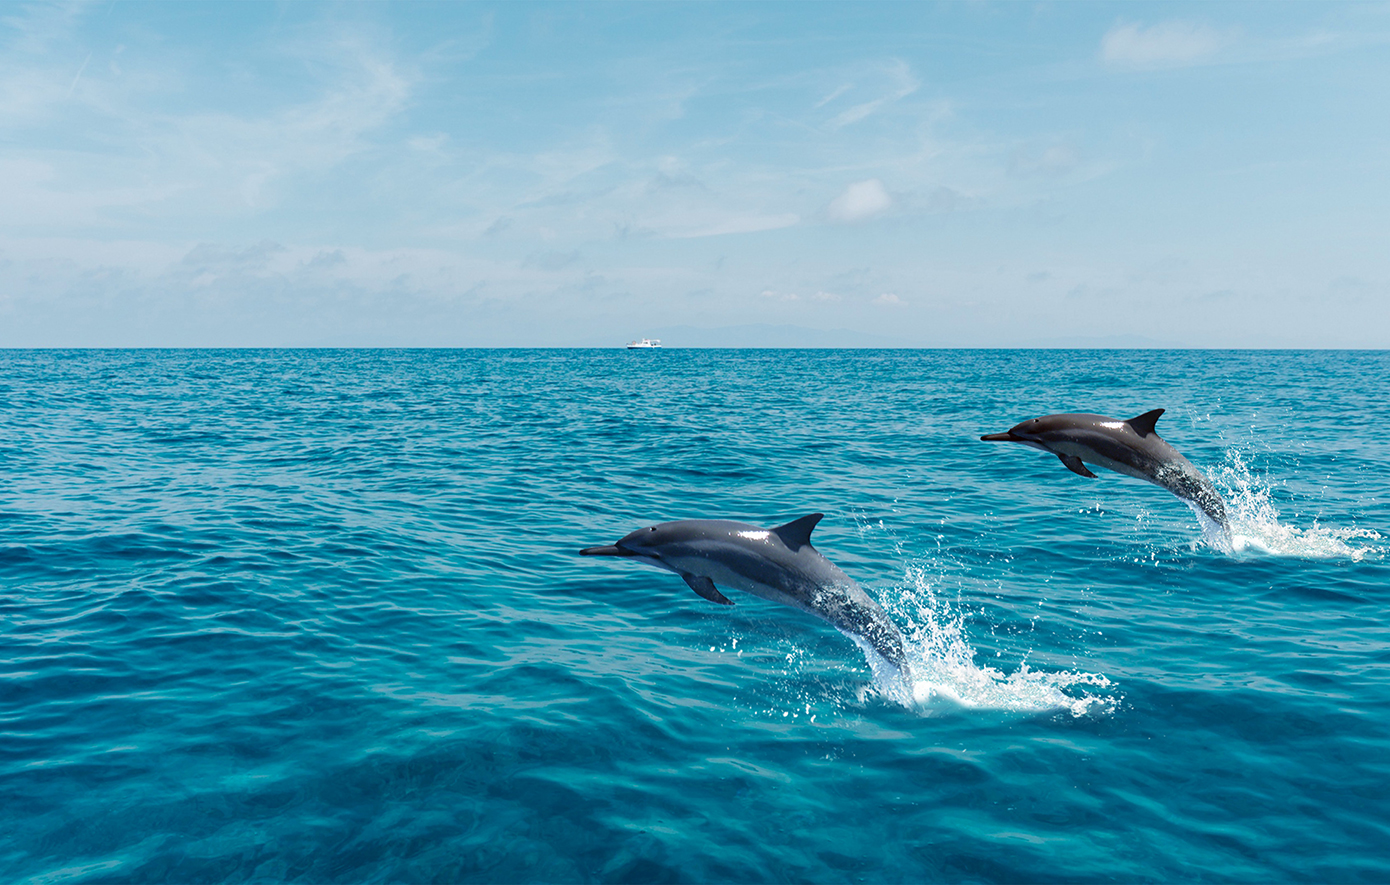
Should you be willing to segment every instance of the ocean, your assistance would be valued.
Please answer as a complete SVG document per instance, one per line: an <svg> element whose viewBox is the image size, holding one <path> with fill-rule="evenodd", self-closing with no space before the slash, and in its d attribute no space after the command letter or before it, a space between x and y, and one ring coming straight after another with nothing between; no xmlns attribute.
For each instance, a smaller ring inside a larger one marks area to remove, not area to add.
<svg viewBox="0 0 1390 885"><path fill-rule="evenodd" d="M169 882L1390 882L1390 435L1390 353L1361 351L613 350L0 350L0 880L28 883ZM630 561L577 555L657 521L714 517L770 526L822 511L813 543L881 604L905 635L916 675L909 691L894 690L852 641L810 615L730 590L731 608L701 600L675 575ZM1087 480L1040 451L978 440L1036 415L1077 410L1125 418L1165 407L1157 431L1210 477L1224 498L1237 543L1222 549L1182 502L1158 487L1104 470Z"/></svg>

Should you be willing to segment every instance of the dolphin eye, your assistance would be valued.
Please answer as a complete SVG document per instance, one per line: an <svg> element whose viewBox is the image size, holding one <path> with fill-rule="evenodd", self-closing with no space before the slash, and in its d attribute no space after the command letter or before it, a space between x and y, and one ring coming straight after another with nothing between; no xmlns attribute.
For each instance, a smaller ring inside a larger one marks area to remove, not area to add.
<svg viewBox="0 0 1390 885"><path fill-rule="evenodd" d="M650 526L649 531L654 532L657 530L656 527L651 527Z"/></svg>

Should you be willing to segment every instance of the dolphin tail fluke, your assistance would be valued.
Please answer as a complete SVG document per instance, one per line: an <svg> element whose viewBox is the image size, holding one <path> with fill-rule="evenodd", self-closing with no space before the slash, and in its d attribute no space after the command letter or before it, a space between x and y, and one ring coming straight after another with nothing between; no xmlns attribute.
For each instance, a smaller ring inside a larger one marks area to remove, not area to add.
<svg viewBox="0 0 1390 885"><path fill-rule="evenodd" d="M1155 432L1156 421L1167 410L1160 408L1144 413L1125 422L1141 437L1145 437Z"/></svg>
<svg viewBox="0 0 1390 885"><path fill-rule="evenodd" d="M1070 470L1075 473L1084 477L1093 478L1097 478L1096 475L1086 468L1080 458L1074 455L1058 454L1059 460Z"/></svg>
<svg viewBox="0 0 1390 885"><path fill-rule="evenodd" d="M716 587L710 578L686 573L682 573L682 577L688 585L696 594L709 601L724 605L733 605L734 603L722 594Z"/></svg>
<svg viewBox="0 0 1390 885"><path fill-rule="evenodd" d="M809 545L811 532L823 517L823 513L812 513L780 526L774 528L770 530L779 537L788 548L794 552L803 546Z"/></svg>

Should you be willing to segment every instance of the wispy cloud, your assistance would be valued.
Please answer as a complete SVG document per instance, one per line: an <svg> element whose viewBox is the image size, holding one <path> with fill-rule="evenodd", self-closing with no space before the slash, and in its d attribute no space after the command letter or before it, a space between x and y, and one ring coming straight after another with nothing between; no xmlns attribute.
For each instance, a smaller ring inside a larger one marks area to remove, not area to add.
<svg viewBox="0 0 1390 885"><path fill-rule="evenodd" d="M564 343L591 324L602 338L632 309L673 324L801 315L882 333L921 325L959 342L1004 341L1072 321L1063 299L1074 286L1126 290L1158 304L1180 292L1259 291L1246 277L1312 293L1339 273L1385 287L1386 263L1366 232L1385 228L1374 188L1384 176L1384 122L1371 113L1387 64L1384 11L1332 6L1199 7L1192 20L1116 21L1115 7L1066 6L1066 14L974 16L924 3L884 7L876 15L842 14L832 6L732 8L646 4L629 8L445 4L232 4L223 15L168 16L163 6L101 2L0 4L0 312L0 342L309 341L337 316L370 344L379 322L401 330L399 341L490 340L512 328ZM1242 255L1251 241L1275 243L1258 260L1223 257L1209 278L1130 280L1125 274L1157 239L1179 253ZM1143 105L1116 113L1116 72L1177 69L1185 75L1146 78ZM1195 150L1232 113L1242 117L1219 152ZM90 338L27 336L41 319L51 331L86 322ZM1250 102L1255 64L1276 100ZM1326 300L1348 303L1358 289L1326 288ZM1120 332L1136 318L1118 313L1103 320ZM1216 156L1241 176L1215 174ZM1278 321L1302 326L1287 305Z"/></svg>
<svg viewBox="0 0 1390 885"><path fill-rule="evenodd" d="M1170 21L1146 27L1136 23L1115 24L1101 39L1100 57L1107 65L1124 68L1149 68L1178 67L1202 63L1217 54L1231 40L1228 36L1205 24L1183 21Z"/></svg>
<svg viewBox="0 0 1390 885"><path fill-rule="evenodd" d="M830 129L838 129L860 122L884 108L916 92L921 86L905 62L895 59L881 70L879 76L886 81L882 88L882 94L870 100L856 104L836 115L827 124ZM838 90L817 104L817 108L823 106L849 91L843 88Z"/></svg>
<svg viewBox="0 0 1390 885"><path fill-rule="evenodd" d="M32 55L46 54L67 40L78 22L86 15L88 5L80 3L17 3L6 5L6 14L0 17L0 24L11 38L7 41L11 52Z"/></svg>
<svg viewBox="0 0 1390 885"><path fill-rule="evenodd" d="M821 99L815 103L814 108L818 109L828 104L847 92L852 88L852 84L846 83L835 88Z"/></svg>
<svg viewBox="0 0 1390 885"><path fill-rule="evenodd" d="M1078 167L1080 160L1077 149L1069 144L1054 144L1043 147L1032 145L1017 147L1010 156L1008 168L1011 173L1017 175L1025 175L1060 176L1069 173Z"/></svg>
<svg viewBox="0 0 1390 885"><path fill-rule="evenodd" d="M83 17L83 8L78 4L10 4L3 7L7 14L0 16L0 126L7 128L30 124L49 117L54 107L71 95L91 59L91 52L84 46L75 45L74 32Z"/></svg>
<svg viewBox="0 0 1390 885"><path fill-rule="evenodd" d="M92 56L92 52L89 52L78 70L71 83L67 92L67 97L71 97L82 75L90 61Z"/></svg>
<svg viewBox="0 0 1390 885"><path fill-rule="evenodd" d="M264 52L319 74L296 83L289 102L268 89L270 101L241 102L233 89L215 92L225 107L180 107L181 100L203 77L220 75L199 68L197 61L180 54L130 53L120 67L113 60L125 47L95 46L99 39L75 30L74 17L32 18L9 22L8 51L0 65L0 124L8 143L0 151L0 167L13 173L0 194L0 208L22 198L31 211L4 215L12 228L19 218L71 231L117 220L198 218L201 222L276 206L294 179L325 179L325 173L372 148L371 135L398 117L410 99L417 76L368 36L345 27L319 34L315 41L269 45ZM251 72L236 84L253 91L270 85ZM42 56L23 55L18 48L34 45L57 47ZM65 71L58 57L75 59ZM61 151L47 147L52 141L66 145Z"/></svg>
<svg viewBox="0 0 1390 885"><path fill-rule="evenodd" d="M301 173L317 175L370 148L366 136L384 125L403 109L411 91L410 78L394 62L355 40L341 42L333 52L338 74L317 97L297 105L274 109L263 115L201 114L168 119L169 128L181 137L161 140L160 148L183 147L176 159L189 165L189 172L231 174L238 176L238 192L247 205L254 207L276 201L266 188L282 176Z"/></svg>
<svg viewBox="0 0 1390 885"><path fill-rule="evenodd" d="M753 233L789 227L800 223L800 216L794 213L786 213L774 215L752 215L730 218L704 227L670 233L670 237L679 239Z"/></svg>

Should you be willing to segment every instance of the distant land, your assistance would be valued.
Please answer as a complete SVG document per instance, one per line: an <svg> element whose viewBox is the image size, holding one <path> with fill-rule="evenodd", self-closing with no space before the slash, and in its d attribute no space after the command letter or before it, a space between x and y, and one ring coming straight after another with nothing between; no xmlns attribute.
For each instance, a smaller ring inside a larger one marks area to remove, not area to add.
<svg viewBox="0 0 1390 885"><path fill-rule="evenodd" d="M712 328L680 326L659 329L648 337L661 338L664 347L727 348L905 348L924 346L908 340L842 329L826 330L808 328L792 325L749 324Z"/></svg>
<svg viewBox="0 0 1390 885"><path fill-rule="evenodd" d="M1025 340L1008 346L1019 348L1048 349L1180 349L1188 346L1177 342L1155 339L1144 336L1129 334L1104 336L1068 336Z"/></svg>
<svg viewBox="0 0 1390 885"><path fill-rule="evenodd" d="M844 329L823 330L791 325L765 324L742 325L706 328L685 325L660 328L636 334L612 343L615 347L640 337L661 339L664 348L951 348L961 346L943 342L917 341ZM999 345L1006 349L1179 349L1186 345L1131 334L1106 336L1070 336L1017 341Z"/></svg>

